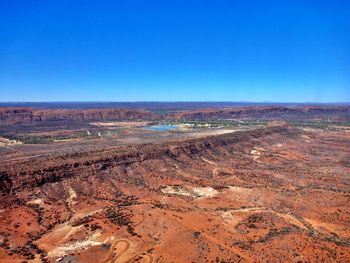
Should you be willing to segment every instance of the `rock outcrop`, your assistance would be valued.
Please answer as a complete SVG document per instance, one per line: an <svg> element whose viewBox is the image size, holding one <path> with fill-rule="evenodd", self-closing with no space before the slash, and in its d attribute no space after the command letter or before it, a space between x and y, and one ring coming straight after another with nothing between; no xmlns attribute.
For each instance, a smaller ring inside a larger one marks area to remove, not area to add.
<svg viewBox="0 0 350 263"><path fill-rule="evenodd" d="M197 120L206 119L237 119L244 118L267 119L327 119L329 118L337 120L339 119L344 120L350 120L350 106L328 107L294 107L272 106L267 107L243 107L219 109L201 109L190 111L185 111L173 114L171 117L177 119Z"/></svg>
<svg viewBox="0 0 350 263"><path fill-rule="evenodd" d="M63 179L78 176L91 169L104 170L110 167L119 166L126 167L133 163L140 163L149 160L160 160L166 157L171 159L194 158L201 153L207 153L213 151L217 153L221 150L225 151L236 145L243 144L255 139L260 138L274 134L293 132L283 127L275 127L268 129L261 129L250 131L231 133L218 136L212 136L184 141L179 144L178 142L168 142L156 144L149 144L133 146L119 147L115 149L71 154L57 157L47 157L37 158L33 161L28 160L18 163L14 166L10 163L4 166L0 173L6 173L7 183L3 183L1 191L4 193L9 192L9 186L14 192L21 189L35 187L59 181Z"/></svg>
<svg viewBox="0 0 350 263"><path fill-rule="evenodd" d="M41 109L21 108L2 108L0 111L0 125L5 125L29 123L35 122L52 121L113 121L136 120L153 120L161 118L159 115L153 112L149 112L144 110L130 109L99 109L77 110L66 110L62 109L58 110Z"/></svg>

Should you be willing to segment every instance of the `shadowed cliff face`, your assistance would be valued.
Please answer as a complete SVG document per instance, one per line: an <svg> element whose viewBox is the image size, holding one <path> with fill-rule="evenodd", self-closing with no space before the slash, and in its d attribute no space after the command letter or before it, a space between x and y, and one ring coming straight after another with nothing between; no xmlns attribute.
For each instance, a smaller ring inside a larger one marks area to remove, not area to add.
<svg viewBox="0 0 350 263"><path fill-rule="evenodd" d="M44 110L25 108L2 108L0 111L0 125L21 124L34 122L67 121L111 121L134 120L152 120L160 118L158 114L150 112L144 110L130 109L99 109L77 110Z"/></svg>

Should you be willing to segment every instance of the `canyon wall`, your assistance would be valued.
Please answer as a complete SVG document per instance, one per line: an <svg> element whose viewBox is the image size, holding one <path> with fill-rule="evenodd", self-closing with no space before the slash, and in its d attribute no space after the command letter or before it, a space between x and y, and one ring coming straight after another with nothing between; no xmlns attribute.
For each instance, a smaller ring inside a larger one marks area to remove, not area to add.
<svg viewBox="0 0 350 263"><path fill-rule="evenodd" d="M350 120L350 107L346 106L330 107L301 107L293 108L295 107L270 106L266 107L242 107L236 108L214 109L202 109L189 111L185 111L173 114L171 117L177 119L197 120L206 119L233 119L246 118L269 119L329 119L343 121Z"/></svg>
<svg viewBox="0 0 350 263"><path fill-rule="evenodd" d="M158 114L150 112L144 110L130 109L99 109L77 110L65 110L63 109L57 110L39 109L23 108L0 108L0 125L5 125L29 123L35 122L50 121L113 121L136 120L154 120L160 118Z"/></svg>

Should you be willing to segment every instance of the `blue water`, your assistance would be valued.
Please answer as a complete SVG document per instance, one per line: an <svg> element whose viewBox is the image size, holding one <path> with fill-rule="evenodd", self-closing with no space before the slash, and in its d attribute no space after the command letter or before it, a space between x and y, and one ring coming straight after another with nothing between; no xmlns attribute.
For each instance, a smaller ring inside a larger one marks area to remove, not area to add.
<svg viewBox="0 0 350 263"><path fill-rule="evenodd" d="M161 131L163 131L170 130L178 128L179 127L175 125L159 124L161 125L149 126L144 129L150 130Z"/></svg>

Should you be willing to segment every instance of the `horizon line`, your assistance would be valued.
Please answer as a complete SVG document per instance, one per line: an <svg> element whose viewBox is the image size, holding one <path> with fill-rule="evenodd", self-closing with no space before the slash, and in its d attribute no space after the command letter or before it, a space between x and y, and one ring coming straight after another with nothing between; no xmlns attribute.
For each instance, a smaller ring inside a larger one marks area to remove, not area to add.
<svg viewBox="0 0 350 263"><path fill-rule="evenodd" d="M300 104L305 104L309 103L314 104L346 104L350 103L350 101L336 101L324 102L302 101L294 101L290 102L286 101L236 101L214 100L182 100L176 101L158 100L160 101L154 100L144 100L146 101L140 100L120 101L96 100L98 101L88 100L68 100L70 101L62 100L56 100L54 101L0 101L0 105L2 103L278 103L291 104L295 103Z"/></svg>

